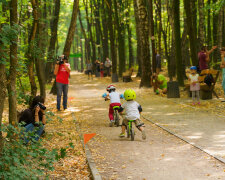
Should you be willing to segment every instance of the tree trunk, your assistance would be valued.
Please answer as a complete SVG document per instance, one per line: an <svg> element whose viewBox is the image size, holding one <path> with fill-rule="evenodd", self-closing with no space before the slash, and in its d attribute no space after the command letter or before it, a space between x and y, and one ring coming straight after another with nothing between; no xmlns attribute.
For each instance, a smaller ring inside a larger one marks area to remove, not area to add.
<svg viewBox="0 0 225 180"><path fill-rule="evenodd" d="M157 7L158 16L159 20L158 37L158 50L157 50L162 57L162 51L161 42L162 28L162 12L161 14L162 8L162 4L161 0L159 0L155 2Z"/></svg>
<svg viewBox="0 0 225 180"><path fill-rule="evenodd" d="M125 57L126 59L125 54L125 36L124 23L122 22L120 22L118 13L118 9L122 9L121 12L125 8L121 7L122 5L122 3L120 3L120 7L118 8L118 1L116 0L114 0L115 19L116 23L117 34L118 42L119 61L119 77L122 77L122 74L125 70Z"/></svg>
<svg viewBox="0 0 225 180"><path fill-rule="evenodd" d="M199 16L199 34L198 32L199 36L198 35L199 39L199 43L200 49L204 44L205 40L204 35L205 30L204 26L205 24L205 20L204 16L205 18L204 11L204 0L198 0Z"/></svg>
<svg viewBox="0 0 225 180"><path fill-rule="evenodd" d="M112 82L118 82L117 69L117 59L115 45L114 38L115 40L114 35L113 21L112 16L112 4L111 0L107 0L108 2L108 7L107 5L108 11L108 26L110 38L110 47L111 51L112 67Z"/></svg>
<svg viewBox="0 0 225 180"><path fill-rule="evenodd" d="M79 4L79 0L74 0L73 9L71 20L71 21L69 29L67 36L67 37L64 48L63 54L67 56L68 58L70 53L70 52L73 39L74 39L74 34L76 26L77 12L78 14Z"/></svg>
<svg viewBox="0 0 225 180"><path fill-rule="evenodd" d="M56 54L55 49L57 39L58 25L59 18L60 6L60 0L56 0L55 5L55 7L53 19L51 25L51 34L50 43L48 51L48 56L45 71L46 82L49 84L54 76L53 71L54 71L54 67L55 55Z"/></svg>
<svg viewBox="0 0 225 180"><path fill-rule="evenodd" d="M209 43L207 43L209 48L211 48L212 44L211 29L211 11L209 8L208 12L207 25L207 42ZM208 0L208 6L212 5L211 4L211 0Z"/></svg>
<svg viewBox="0 0 225 180"><path fill-rule="evenodd" d="M215 12L214 10L213 15L213 45L216 46L218 45L218 39L219 41L218 37L217 32L218 34L218 26L219 20L218 22L219 16L218 12ZM215 64L218 60L218 53L219 53L218 49L215 49L212 55L213 55L213 61ZM217 3L218 0L213 0L213 4ZM220 56L219 57L220 59Z"/></svg>
<svg viewBox="0 0 225 180"><path fill-rule="evenodd" d="M218 15L218 30L217 34L218 44L218 50L215 52L217 56L216 56L219 61L221 57L219 49L220 50L222 48L223 44L223 38L222 40L223 36L223 33L222 35L223 31L223 11L225 8L223 7L221 7L221 8Z"/></svg>
<svg viewBox="0 0 225 180"><path fill-rule="evenodd" d="M103 52L103 62L105 61L108 56L109 58L109 52L108 37L108 29L107 14L107 10L105 0L102 0L102 5L103 13L101 14L102 20L103 36L102 36Z"/></svg>
<svg viewBox="0 0 225 180"><path fill-rule="evenodd" d="M96 38L96 43L98 52L97 56L99 60L100 60L102 56L101 53L101 41L102 33L100 23L100 9L99 11L100 5L100 0L97 0L97 3L96 0L93 0L95 8L94 11L95 18L95 22Z"/></svg>
<svg viewBox="0 0 225 180"><path fill-rule="evenodd" d="M152 60L153 72L156 72L156 58L155 43L155 39L154 26L153 11L153 1L151 0L147 1L149 2L149 14L150 30L151 39L152 55Z"/></svg>
<svg viewBox="0 0 225 180"><path fill-rule="evenodd" d="M191 56L192 61L192 65L196 66L198 65L197 48L197 41L196 36L195 29L193 21L192 16L189 15L192 14L190 0L184 0L184 6L186 14L187 22L188 33L190 42Z"/></svg>
<svg viewBox="0 0 225 180"><path fill-rule="evenodd" d="M81 54L82 54L81 59L81 72L85 71L84 70L84 64L83 59L84 61L83 54L83 44L81 38L80 40Z"/></svg>
<svg viewBox="0 0 225 180"><path fill-rule="evenodd" d="M133 0L134 7L134 11L136 26L136 32L137 44L137 48L136 57L138 65L138 70L137 77L141 77L142 75L142 65L141 54L140 56L141 51L139 50L141 50L140 35L139 28L140 30L139 25L140 20L139 22L138 12L137 1L135 0Z"/></svg>
<svg viewBox="0 0 225 180"><path fill-rule="evenodd" d="M141 46L141 50L142 68L142 73L140 87L151 87L150 81L152 72L151 71L150 55L149 46L149 32L148 21L148 17L146 7L145 0L137 0L138 13L139 25L140 40Z"/></svg>
<svg viewBox="0 0 225 180"><path fill-rule="evenodd" d="M1 86L0 91L0 130L1 128L2 122L2 118L4 106L6 96L7 84L7 79L6 75L5 66L3 63L0 63L0 88ZM2 59L5 58L3 54L3 50L4 51L2 47L4 46L2 44L0 40L0 52L1 62L5 62L6 61ZM1 153L1 149L2 135L2 131L0 131L0 151ZM0 24L0 34L1 32L1 28L2 24Z"/></svg>
<svg viewBox="0 0 225 180"><path fill-rule="evenodd" d="M32 28L28 41L29 45L28 46L28 50L25 56L28 60L28 74L31 88L31 92L30 103L35 96L36 96L37 92L37 88L34 75L34 59L32 55L32 50L33 52L35 41L34 43L37 30L38 20L39 22L38 15L37 4L36 0L32 0L31 3L32 3L33 13L33 17Z"/></svg>
<svg viewBox="0 0 225 180"><path fill-rule="evenodd" d="M174 20L175 40L176 54L175 52L176 64L177 79L180 86L184 86L184 83L182 69L182 61L181 46L180 29L180 5L179 0L175 0L173 1L174 5Z"/></svg>
<svg viewBox="0 0 225 180"><path fill-rule="evenodd" d="M9 110L9 123L15 126L17 122L17 108L16 91L16 87L17 61L17 48L18 48L17 44L18 40L18 37L15 33L15 36L13 40L11 41L10 50L10 67L9 71L8 82L11 82L7 84L8 88L8 92ZM16 26L18 22L17 5L17 0L11 0L10 3L10 22L11 28L15 29L16 31Z"/></svg>

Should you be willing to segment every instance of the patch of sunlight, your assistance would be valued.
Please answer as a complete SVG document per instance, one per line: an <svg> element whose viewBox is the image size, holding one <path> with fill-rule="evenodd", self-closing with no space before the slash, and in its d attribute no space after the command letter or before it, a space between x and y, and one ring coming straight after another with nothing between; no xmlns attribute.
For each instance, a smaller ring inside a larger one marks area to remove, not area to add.
<svg viewBox="0 0 225 180"><path fill-rule="evenodd" d="M187 138L192 139L199 139L203 136L187 136Z"/></svg>
<svg viewBox="0 0 225 180"><path fill-rule="evenodd" d="M164 115L171 116L180 114L182 113L168 113Z"/></svg>
<svg viewBox="0 0 225 180"><path fill-rule="evenodd" d="M69 107L68 110L70 112L80 112L80 109L77 107Z"/></svg>
<svg viewBox="0 0 225 180"><path fill-rule="evenodd" d="M164 158L164 161L171 161L175 158Z"/></svg>
<svg viewBox="0 0 225 180"><path fill-rule="evenodd" d="M85 87L96 86L100 85L98 84L84 84Z"/></svg>
<svg viewBox="0 0 225 180"><path fill-rule="evenodd" d="M107 111L109 109L105 108L95 108L92 110L97 111Z"/></svg>

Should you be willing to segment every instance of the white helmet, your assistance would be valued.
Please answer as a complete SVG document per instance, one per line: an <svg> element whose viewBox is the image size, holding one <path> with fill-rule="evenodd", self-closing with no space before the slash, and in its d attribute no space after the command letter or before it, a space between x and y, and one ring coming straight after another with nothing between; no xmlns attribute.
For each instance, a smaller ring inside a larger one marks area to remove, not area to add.
<svg viewBox="0 0 225 180"><path fill-rule="evenodd" d="M110 85L105 89L108 91L112 90L116 90L116 87L114 85Z"/></svg>

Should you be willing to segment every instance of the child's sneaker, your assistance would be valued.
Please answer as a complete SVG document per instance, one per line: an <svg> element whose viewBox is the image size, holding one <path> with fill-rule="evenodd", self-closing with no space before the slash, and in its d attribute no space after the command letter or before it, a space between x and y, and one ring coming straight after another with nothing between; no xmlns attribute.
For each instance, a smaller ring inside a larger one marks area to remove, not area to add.
<svg viewBox="0 0 225 180"><path fill-rule="evenodd" d="M193 101L192 105L194 106L195 104Z"/></svg>
<svg viewBox="0 0 225 180"><path fill-rule="evenodd" d="M110 121L109 126L112 127L114 123L113 121Z"/></svg>
<svg viewBox="0 0 225 180"><path fill-rule="evenodd" d="M145 140L146 139L146 135L145 131L142 131L142 139Z"/></svg>
<svg viewBox="0 0 225 180"><path fill-rule="evenodd" d="M200 102L196 103L199 105L200 105Z"/></svg>
<svg viewBox="0 0 225 180"><path fill-rule="evenodd" d="M125 137L125 133L120 133L119 137L122 137L120 138Z"/></svg>

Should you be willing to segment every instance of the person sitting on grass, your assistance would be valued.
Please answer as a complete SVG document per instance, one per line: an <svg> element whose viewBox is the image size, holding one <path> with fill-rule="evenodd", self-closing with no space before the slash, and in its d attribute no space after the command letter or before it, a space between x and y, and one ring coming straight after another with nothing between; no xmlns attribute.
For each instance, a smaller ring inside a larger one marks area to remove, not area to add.
<svg viewBox="0 0 225 180"><path fill-rule="evenodd" d="M146 139L146 135L144 129L144 123L141 121L140 116L141 111L142 113L142 108L140 104L135 101L136 97L136 95L135 91L131 89L126 89L124 93L124 97L127 102L122 105L119 110L118 110L121 115L123 115L123 111L125 110L125 118L123 119L122 126L122 131L119 137L125 137L125 132L127 124L128 126L128 121L133 119L136 126L142 133L142 139L144 140Z"/></svg>
<svg viewBox="0 0 225 180"><path fill-rule="evenodd" d="M19 121L20 124L25 127L25 132L34 132L34 137L29 138L25 138L25 143L28 143L30 139L34 139L34 140L38 141L41 135L43 134L44 130L44 125L46 124L45 111L46 107L44 105L44 98L40 96L35 96L29 108L23 111L20 116Z"/></svg>
<svg viewBox="0 0 225 180"><path fill-rule="evenodd" d="M156 94L160 94L161 93L166 94L167 92L167 81L165 76L161 74L154 73L152 77L152 85L154 89L153 89Z"/></svg>

